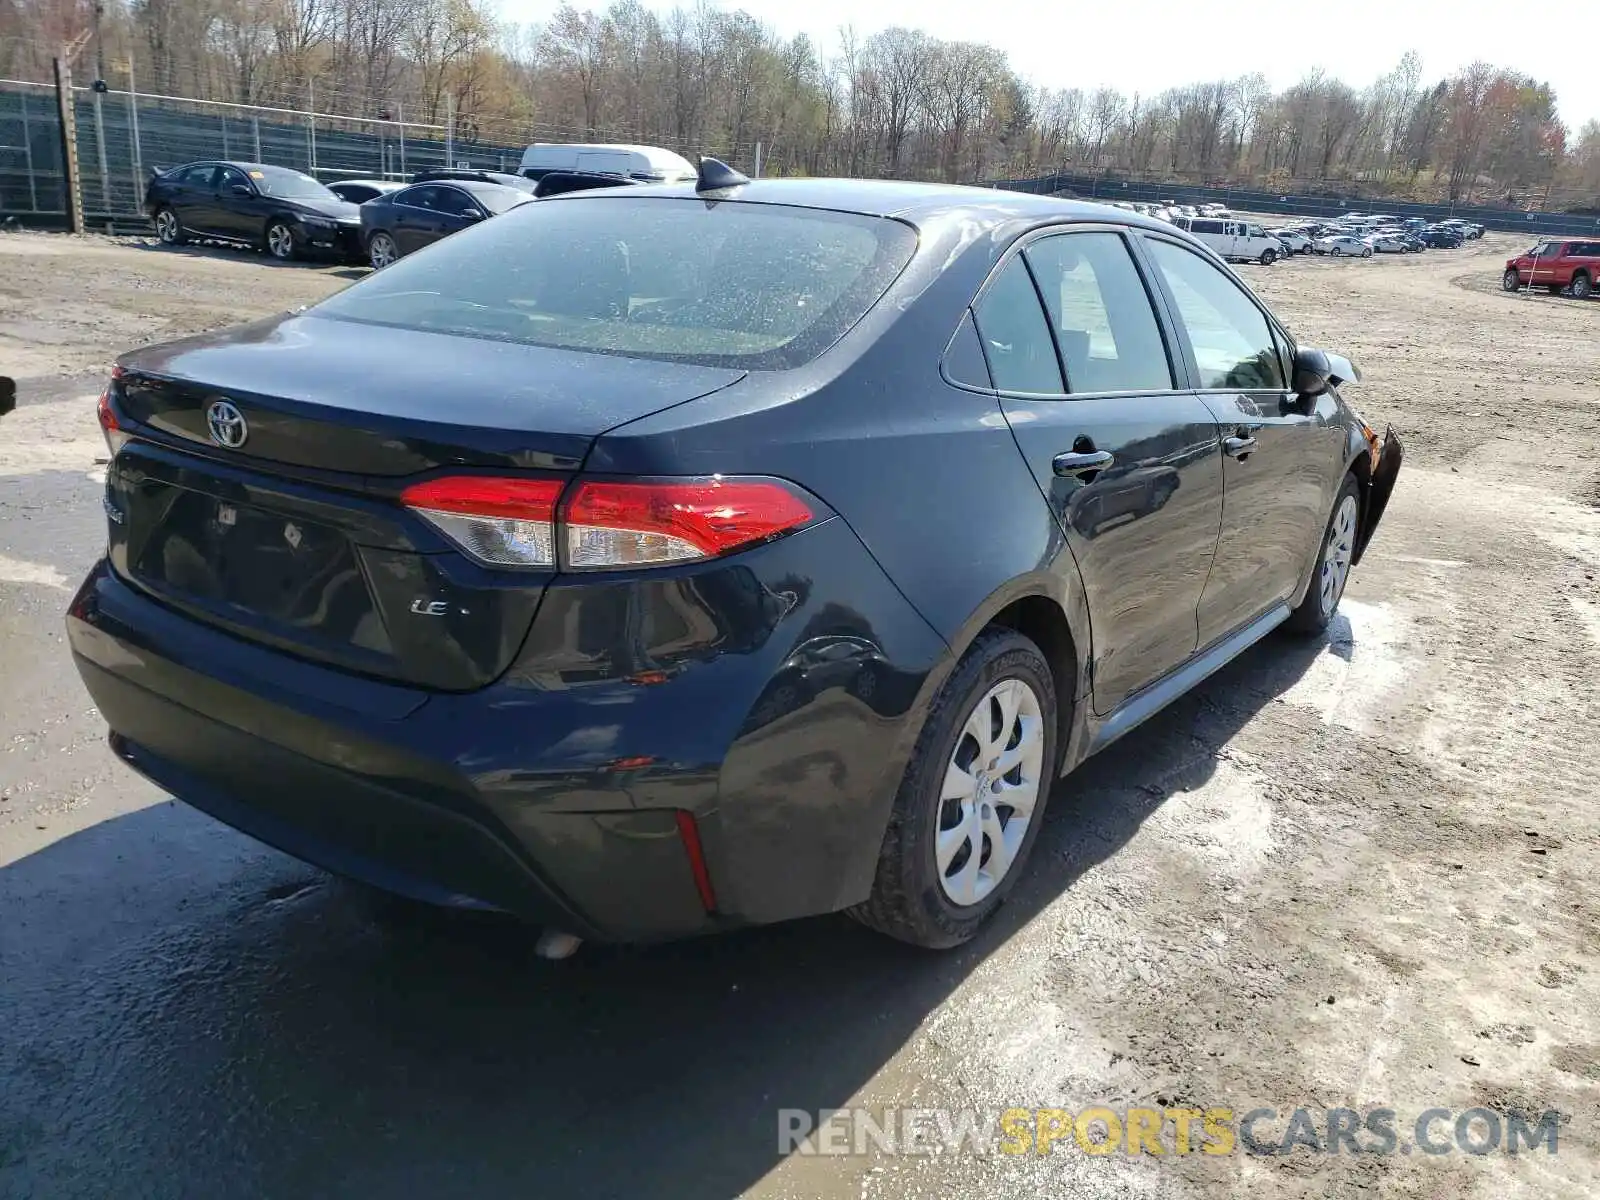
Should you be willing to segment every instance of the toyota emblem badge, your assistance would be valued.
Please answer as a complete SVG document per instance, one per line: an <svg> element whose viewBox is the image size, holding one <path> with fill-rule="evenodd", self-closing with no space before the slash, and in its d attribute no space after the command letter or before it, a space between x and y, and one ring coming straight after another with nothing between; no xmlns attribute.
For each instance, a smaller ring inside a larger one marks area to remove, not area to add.
<svg viewBox="0 0 1600 1200"><path fill-rule="evenodd" d="M218 400L209 405L206 415L208 429L212 440L219 446L229 449L237 449L245 443L249 433L248 424L240 411L231 401Z"/></svg>

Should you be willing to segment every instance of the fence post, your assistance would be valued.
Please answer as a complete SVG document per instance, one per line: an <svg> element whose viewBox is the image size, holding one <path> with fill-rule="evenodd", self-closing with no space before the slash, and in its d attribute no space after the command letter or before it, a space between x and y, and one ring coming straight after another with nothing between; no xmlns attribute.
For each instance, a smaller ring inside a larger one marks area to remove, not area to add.
<svg viewBox="0 0 1600 1200"><path fill-rule="evenodd" d="M315 111L315 103L314 80L308 80L308 140L310 169L308 173L315 177L316 173Z"/></svg>
<svg viewBox="0 0 1600 1200"><path fill-rule="evenodd" d="M130 115L129 126L129 164L132 187L133 202L136 209L142 209L145 190L139 177L140 173L136 125L132 117L134 102L131 89L128 93L128 100Z"/></svg>
<svg viewBox="0 0 1600 1200"><path fill-rule="evenodd" d="M145 190L143 177L142 146L138 117L137 96L133 57L130 52L127 62L129 106L130 118L130 136L132 147L135 202L142 208Z"/></svg>
<svg viewBox="0 0 1600 1200"><path fill-rule="evenodd" d="M103 210L108 217L111 209L110 187L103 115L103 95L99 88L104 85L97 79L93 97L95 133L97 145L97 161L100 178Z"/></svg>
<svg viewBox="0 0 1600 1200"><path fill-rule="evenodd" d="M446 94L447 120L446 130L445 167L454 167L455 102L453 93Z"/></svg>
<svg viewBox="0 0 1600 1200"><path fill-rule="evenodd" d="M262 162L259 124L259 116L253 113L251 117L252 130L254 150L254 162Z"/></svg>
<svg viewBox="0 0 1600 1200"><path fill-rule="evenodd" d="M399 145L400 173L402 177L406 177L406 161L405 128L403 110L403 105L397 103L396 112L399 124Z"/></svg>
<svg viewBox="0 0 1600 1200"><path fill-rule="evenodd" d="M63 169L64 202L70 231L75 234L84 233L84 223L81 190L81 176L78 163L74 100L72 96L70 66L58 57L53 59L53 71L57 96Z"/></svg>
<svg viewBox="0 0 1600 1200"><path fill-rule="evenodd" d="M23 144L32 212L39 213L39 208L33 158L31 150L31 134L28 113L26 88L19 92L22 127Z"/></svg>

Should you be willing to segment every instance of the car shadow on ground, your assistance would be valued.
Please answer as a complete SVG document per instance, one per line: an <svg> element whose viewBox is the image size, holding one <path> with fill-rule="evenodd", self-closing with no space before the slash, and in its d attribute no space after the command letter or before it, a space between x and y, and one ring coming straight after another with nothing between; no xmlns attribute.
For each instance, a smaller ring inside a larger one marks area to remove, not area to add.
<svg viewBox="0 0 1600 1200"><path fill-rule="evenodd" d="M225 261L247 261L273 269L316 268L327 270L329 274L351 279L363 278L371 269L363 265L342 262L334 256L298 257L289 261L280 261L258 248L235 244L189 241L179 245L168 245L152 236L128 243L132 248L152 253Z"/></svg>
<svg viewBox="0 0 1600 1200"><path fill-rule="evenodd" d="M0 870L0 956L10 977L1 995L0 1183L40 1195L64 1181L121 1194L731 1196L753 1185L779 1163L777 1110L838 1108L874 1076L977 966L1079 878L1118 851L1176 790L1192 788L1215 771L1229 738L1329 652L1350 653L1348 623L1327 639L1271 638L1057 787L1027 879L975 943L942 956L896 945L839 916L644 950L587 946L563 964L535 960L528 930L500 919L399 909L262 848L180 805L165 802L89 829Z"/></svg>

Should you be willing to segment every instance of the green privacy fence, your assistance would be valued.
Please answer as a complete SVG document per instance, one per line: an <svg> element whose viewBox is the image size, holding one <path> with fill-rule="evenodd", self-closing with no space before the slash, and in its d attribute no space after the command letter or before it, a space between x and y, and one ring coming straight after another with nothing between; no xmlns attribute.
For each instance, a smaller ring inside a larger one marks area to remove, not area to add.
<svg viewBox="0 0 1600 1200"><path fill-rule="evenodd" d="M56 94L53 86L0 81L0 219L9 216L64 216L66 206Z"/></svg>

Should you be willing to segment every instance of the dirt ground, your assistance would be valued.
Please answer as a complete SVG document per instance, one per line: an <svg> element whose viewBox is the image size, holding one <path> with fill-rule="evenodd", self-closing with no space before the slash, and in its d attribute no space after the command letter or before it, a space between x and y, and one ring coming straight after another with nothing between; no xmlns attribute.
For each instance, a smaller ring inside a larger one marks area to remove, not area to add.
<svg viewBox="0 0 1600 1200"><path fill-rule="evenodd" d="M1390 510L1327 641L1309 647L1274 637L1058 787L1027 879L989 935L951 956L912 955L835 918L652 952L585 951L565 965L529 964L513 933L380 927L342 887L173 804L114 764L64 649L60 612L103 543L98 491L104 464L92 399L117 351L316 300L361 271L270 264L257 255L39 235L0 235L0 372L19 377L22 408L0 423L0 1031L0 1195L370 1194L405 1182L431 1195L546 1194L825 1197L1585 1197L1600 1194L1600 694L1600 303L1500 292L1500 261L1529 240L1494 234L1459 250L1365 261L1299 260L1240 270L1304 341L1349 353L1366 374L1349 396L1374 424L1398 429L1409 454ZM1273 1141L1293 1108L1394 1108L1402 1142L1424 1109L1560 1110L1558 1153L1087 1156L1066 1139L1050 1155L778 1155L778 1109L1087 1107L1274 1108Z"/></svg>

